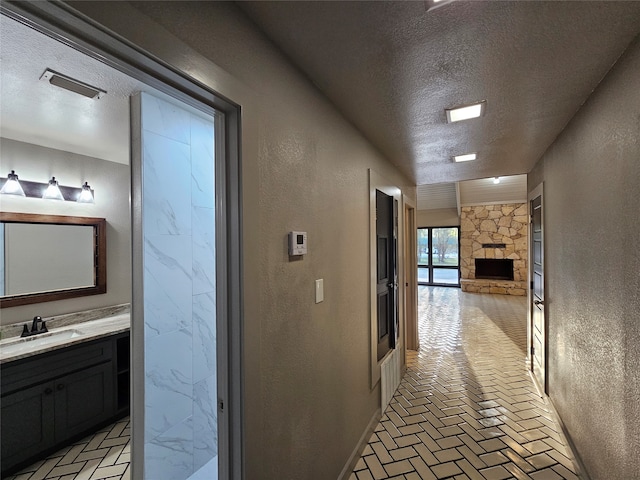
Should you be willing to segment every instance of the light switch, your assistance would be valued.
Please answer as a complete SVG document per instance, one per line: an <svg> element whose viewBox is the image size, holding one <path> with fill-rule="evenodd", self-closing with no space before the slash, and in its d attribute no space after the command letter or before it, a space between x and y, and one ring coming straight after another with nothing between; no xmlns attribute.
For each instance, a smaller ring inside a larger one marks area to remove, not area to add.
<svg viewBox="0 0 640 480"><path fill-rule="evenodd" d="M316 304L321 302L324 300L324 296L323 279L319 279L315 280L315 302Z"/></svg>

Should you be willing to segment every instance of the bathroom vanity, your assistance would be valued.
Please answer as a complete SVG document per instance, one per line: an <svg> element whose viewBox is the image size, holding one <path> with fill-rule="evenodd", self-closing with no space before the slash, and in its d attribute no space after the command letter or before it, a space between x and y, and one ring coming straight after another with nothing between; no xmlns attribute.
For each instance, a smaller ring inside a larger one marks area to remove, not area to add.
<svg viewBox="0 0 640 480"><path fill-rule="evenodd" d="M96 430L129 413L129 350L129 313L107 318L53 328L49 332L22 339L10 338L0 342L1 395L2 475L15 471Z"/></svg>

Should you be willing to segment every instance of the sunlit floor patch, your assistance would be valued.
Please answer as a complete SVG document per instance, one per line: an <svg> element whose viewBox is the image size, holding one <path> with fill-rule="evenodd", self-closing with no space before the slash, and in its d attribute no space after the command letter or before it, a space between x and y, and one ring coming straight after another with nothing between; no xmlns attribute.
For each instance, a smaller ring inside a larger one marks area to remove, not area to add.
<svg viewBox="0 0 640 480"><path fill-rule="evenodd" d="M408 352L406 374L351 475L350 480L390 479L421 480L445 479L468 480L531 479L535 480L578 479L572 457L560 428L545 401L539 394L526 368L526 298L520 297L463 293L459 289L442 287L419 287L419 321L420 351Z"/></svg>

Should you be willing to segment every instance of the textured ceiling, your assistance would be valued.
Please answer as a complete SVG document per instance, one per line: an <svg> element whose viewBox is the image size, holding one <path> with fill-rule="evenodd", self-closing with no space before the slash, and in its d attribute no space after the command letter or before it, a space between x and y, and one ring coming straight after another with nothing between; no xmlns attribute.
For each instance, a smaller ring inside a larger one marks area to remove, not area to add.
<svg viewBox="0 0 640 480"><path fill-rule="evenodd" d="M640 30L640 2L594 1L456 1L427 12L426 2L347 2L283 2L257 1L237 3L245 12L371 142L419 185L505 175L527 173L557 136ZM484 118L446 125L444 108L479 101L488 101ZM478 152L479 161L456 164L450 161L451 155Z"/></svg>
<svg viewBox="0 0 640 480"><path fill-rule="evenodd" d="M129 136L129 96L134 92L151 88L81 53L0 14L0 44L1 78L0 133L3 137L106 160L128 164L130 155ZM106 95L99 100L89 99L39 80L46 67L107 91Z"/></svg>

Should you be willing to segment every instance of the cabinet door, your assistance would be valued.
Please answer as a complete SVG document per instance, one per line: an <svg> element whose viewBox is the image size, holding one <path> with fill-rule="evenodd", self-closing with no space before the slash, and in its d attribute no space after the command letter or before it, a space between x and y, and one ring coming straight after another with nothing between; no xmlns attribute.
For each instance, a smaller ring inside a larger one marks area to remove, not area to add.
<svg viewBox="0 0 640 480"><path fill-rule="evenodd" d="M62 441L79 434L87 433L100 423L107 420L114 415L114 396L113 365L111 362L95 366L60 378L54 382L55 394L55 432L56 442Z"/></svg>
<svg viewBox="0 0 640 480"><path fill-rule="evenodd" d="M2 466L3 471L37 454L48 447L53 443L54 435L53 413L54 407L54 390L52 382L47 382L4 396L1 400L1 429L3 441L1 442Z"/></svg>

